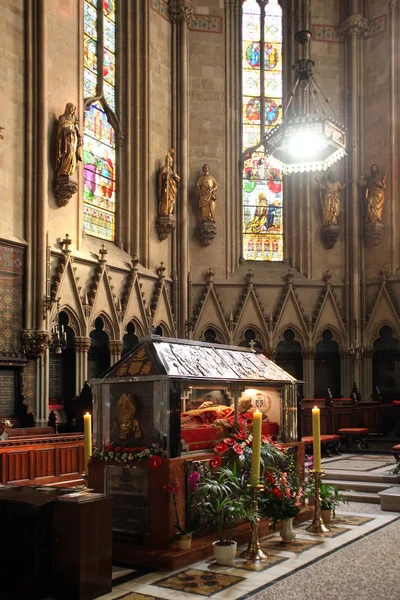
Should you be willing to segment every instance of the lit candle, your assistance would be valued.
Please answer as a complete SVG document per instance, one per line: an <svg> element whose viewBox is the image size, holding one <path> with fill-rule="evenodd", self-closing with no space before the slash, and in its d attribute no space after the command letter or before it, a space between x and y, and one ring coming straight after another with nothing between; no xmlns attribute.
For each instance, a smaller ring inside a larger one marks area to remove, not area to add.
<svg viewBox="0 0 400 600"><path fill-rule="evenodd" d="M320 409L316 407L312 408L312 425L313 445L314 467L314 471L321 472L321 452L320 429Z"/></svg>
<svg viewBox="0 0 400 600"><path fill-rule="evenodd" d="M253 437L252 446L252 457L251 480L251 485L254 486L259 483L260 473L260 465L261 443L262 419L262 413L257 410L253 414L253 429L252 433Z"/></svg>
<svg viewBox="0 0 400 600"><path fill-rule="evenodd" d="M92 455L92 437L91 416L88 412L84 416L84 461L85 475L88 475L88 464L89 460Z"/></svg>

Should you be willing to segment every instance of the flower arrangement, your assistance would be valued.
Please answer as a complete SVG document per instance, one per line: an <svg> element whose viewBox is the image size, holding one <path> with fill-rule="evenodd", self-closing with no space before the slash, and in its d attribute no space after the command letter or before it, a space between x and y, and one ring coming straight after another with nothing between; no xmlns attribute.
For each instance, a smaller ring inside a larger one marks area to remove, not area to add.
<svg viewBox="0 0 400 600"><path fill-rule="evenodd" d="M223 458L228 466L232 467L236 463L241 470L250 470L251 466L253 437L250 431L245 427L241 427L238 431L232 432L230 437L226 437L219 441L214 447L214 451L216 455L210 462L212 467L217 468L221 466ZM283 466L286 461L286 456L283 447L273 441L268 436L263 435L261 439L261 465L263 469Z"/></svg>
<svg viewBox="0 0 400 600"><path fill-rule="evenodd" d="M159 468L162 463L162 459L166 458L166 452L159 446L153 443L151 446L129 447L116 446L115 443L112 443L100 448L95 448L91 458L90 463L97 461L103 461L107 462L112 461L123 463L129 465L132 461L148 462L149 467L154 468Z"/></svg>
<svg viewBox="0 0 400 600"><path fill-rule="evenodd" d="M264 481L265 489L260 495L260 505L261 511L269 517L271 521L271 527L275 528L277 522L295 517L300 511L303 498L303 490L300 485L292 462L287 472L281 472L272 469L266 472Z"/></svg>
<svg viewBox="0 0 400 600"><path fill-rule="evenodd" d="M163 486L163 490L167 492L172 499L175 514L174 527L177 531L177 535L172 538L173 539L178 536L193 534L197 528L199 523L199 516L197 512L193 510L189 511L190 517L185 527L182 526L179 517L177 502L177 498L181 492L178 480L174 480ZM191 497L192 493L196 492L201 477L199 471L193 471L188 478L188 485L190 494L189 497L189 502L191 502Z"/></svg>

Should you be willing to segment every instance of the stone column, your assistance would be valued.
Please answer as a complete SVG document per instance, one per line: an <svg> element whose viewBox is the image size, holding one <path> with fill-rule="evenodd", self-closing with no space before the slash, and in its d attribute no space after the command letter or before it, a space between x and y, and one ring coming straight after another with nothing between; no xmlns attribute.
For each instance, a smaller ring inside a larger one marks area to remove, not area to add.
<svg viewBox="0 0 400 600"><path fill-rule="evenodd" d="M348 105L350 131L348 149L350 156L349 162L351 181L351 186L349 198L349 222L350 227L347 240L350 266L349 272L350 280L350 342L353 347L358 347L361 342L361 330L360 326L362 322L360 273L362 269L360 249L362 241L362 231L360 225L361 219L359 197L359 179L361 174L360 155L359 149L361 132L359 127L361 102L360 77L360 57L363 51L362 38L368 26L368 20L357 14L352 14L340 25L340 31L345 37L345 54L348 58L346 65L347 80L350 91L349 107ZM360 378L360 364L358 360L353 362L352 369L352 378L359 386Z"/></svg>
<svg viewBox="0 0 400 600"><path fill-rule="evenodd" d="M314 392L315 387L314 382L314 372L316 352L314 348L309 347L302 350L303 366L303 378L305 382L304 391L304 397L309 399L314 397Z"/></svg>
<svg viewBox="0 0 400 600"><path fill-rule="evenodd" d="M123 346L123 341L117 340L113 340L109 342L110 354L110 366L114 365L121 357Z"/></svg>
<svg viewBox="0 0 400 600"><path fill-rule="evenodd" d="M399 51L400 47L399 40L399 29L398 18L399 4L398 0L389 0L389 21L390 53L389 57L390 63L390 137L389 145L390 151L390 171L389 173L390 197L390 272L394 273L398 267L399 257L398 231L396 225L396 221L398 202L399 177L398 173L399 155L399 133L398 129L399 113ZM388 212L385 220L389 221Z"/></svg>
<svg viewBox="0 0 400 600"><path fill-rule="evenodd" d="M348 397L352 388L354 382L353 377L354 371L353 367L354 357L354 353L350 352L347 348L346 350L340 350L339 352L341 360L341 392L344 397ZM356 383L359 385L359 382Z"/></svg>
<svg viewBox="0 0 400 600"><path fill-rule="evenodd" d="M75 392L78 396L82 389L84 384L87 379L88 373L88 352L90 348L91 344L91 338L83 337L74 337L75 358L75 362L76 366L75 371L76 372L75 379Z"/></svg>
<svg viewBox="0 0 400 600"><path fill-rule="evenodd" d="M375 390L373 388L373 364L372 359L375 351L373 347L368 347L363 349L362 356L362 379L360 383L360 390L361 396L363 401L367 401L371 400L371 394L375 393Z"/></svg>
<svg viewBox="0 0 400 600"><path fill-rule="evenodd" d="M175 95L179 118L175 124L175 133L177 144L176 152L177 162L177 172L181 178L179 190L179 199L177 215L178 262L177 262L179 277L179 300L178 335L184 339L186 332L186 322L189 318L188 311L188 292L187 281L189 269L188 234L188 145L189 125L188 102L189 91L188 82L189 54L188 31L193 15L193 6L191 0L170 0L169 9L169 15L173 24L173 39L176 45L178 57L176 63L177 70L175 80L176 87Z"/></svg>

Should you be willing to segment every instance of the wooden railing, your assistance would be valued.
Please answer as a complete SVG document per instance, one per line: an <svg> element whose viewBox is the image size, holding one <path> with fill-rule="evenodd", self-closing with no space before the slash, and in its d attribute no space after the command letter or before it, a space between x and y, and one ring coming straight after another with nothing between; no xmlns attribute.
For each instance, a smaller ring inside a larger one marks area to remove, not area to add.
<svg viewBox="0 0 400 600"><path fill-rule="evenodd" d="M84 436L80 434L52 434L54 435L18 437L4 441L0 441L0 483L7 484L28 485L32 484L36 485L56 483L71 480L80 479L83 471L84 455Z"/></svg>

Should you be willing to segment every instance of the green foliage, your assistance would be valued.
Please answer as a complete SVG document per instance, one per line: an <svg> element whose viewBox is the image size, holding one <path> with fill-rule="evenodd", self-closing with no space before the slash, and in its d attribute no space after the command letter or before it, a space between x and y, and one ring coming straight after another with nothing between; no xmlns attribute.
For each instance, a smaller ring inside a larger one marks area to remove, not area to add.
<svg viewBox="0 0 400 600"><path fill-rule="evenodd" d="M400 461L396 461L395 467L394 468L392 472L395 475L400 476Z"/></svg>
<svg viewBox="0 0 400 600"><path fill-rule="evenodd" d="M321 482L320 486L321 510L331 510L334 518L336 513L336 508L343 504L347 503L347 502L343 494L339 492L339 489L337 485L322 483ZM315 497L315 481L313 477L309 477L307 481L306 488L306 497Z"/></svg>
<svg viewBox="0 0 400 600"><path fill-rule="evenodd" d="M242 521L247 521L254 522L258 516L249 494L244 491L244 478L236 476L236 472L226 468L220 468L214 473L214 477L203 477L200 481L197 490L193 493L194 507L198 509L205 527L214 526L217 530L220 544L228 544L232 539L233 528Z"/></svg>

